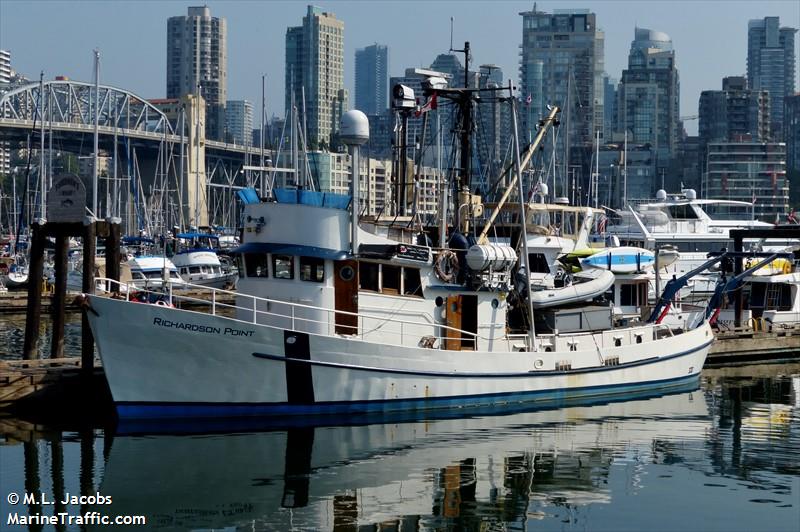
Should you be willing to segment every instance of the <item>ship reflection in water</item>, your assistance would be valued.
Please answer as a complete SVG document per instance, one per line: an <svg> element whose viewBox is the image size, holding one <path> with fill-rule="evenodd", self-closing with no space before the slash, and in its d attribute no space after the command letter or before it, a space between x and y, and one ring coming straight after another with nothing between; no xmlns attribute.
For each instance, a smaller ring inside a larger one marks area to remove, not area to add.
<svg viewBox="0 0 800 532"><path fill-rule="evenodd" d="M216 426L121 426L114 438L97 433L48 433L36 444L0 446L4 492L35 487L44 491L71 488L112 497L113 505L91 508L104 513L146 515L148 528L164 530L238 528L262 530L497 530L501 529L668 530L795 530L800 519L800 365L757 366L741 370L705 370L701 389L671 395L596 405L579 405L543 411L344 426L237 427L221 434ZM31 477L33 449L41 462L36 480ZM21 465L6 476L8 459ZM76 478L63 479L64 471L79 472ZM101 470L84 472L84 462ZM60 482L54 468L60 464L63 469ZM51 482L45 464L54 471Z"/></svg>

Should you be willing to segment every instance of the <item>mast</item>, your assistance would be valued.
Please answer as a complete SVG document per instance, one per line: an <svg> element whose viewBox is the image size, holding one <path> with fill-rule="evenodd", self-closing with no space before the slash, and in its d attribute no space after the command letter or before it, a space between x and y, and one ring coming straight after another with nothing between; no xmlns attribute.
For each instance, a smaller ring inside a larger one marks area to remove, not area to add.
<svg viewBox="0 0 800 532"><path fill-rule="evenodd" d="M94 49L95 63L95 79L94 132L94 151L93 174L92 216L97 218L98 208L98 169L99 133L99 80L100 58L100 50Z"/></svg>
<svg viewBox="0 0 800 532"><path fill-rule="evenodd" d="M186 113L185 103L181 105L180 122L180 149L179 172L179 176L176 182L177 192L180 203L180 221L179 225L183 228L183 195L182 184L184 180L185 168L185 152L186 148L185 141L185 133L186 135L185 126L185 111Z"/></svg>
<svg viewBox="0 0 800 532"><path fill-rule="evenodd" d="M471 135L473 127L473 120L472 113L473 101L471 93L465 89L463 100L462 113L463 111L463 120L461 132L461 160L462 176L465 181L467 190L471 190ZM467 41L464 46L465 62L465 79L464 88L469 90L469 71L470 43Z"/></svg>
<svg viewBox="0 0 800 532"><path fill-rule="evenodd" d="M40 158L40 218L42 220L46 219L46 200L45 202L46 188L45 147L44 109L45 102L44 97L43 70L40 74L39 95L39 102L38 109L40 117L40 148L39 152Z"/></svg>
<svg viewBox="0 0 800 532"><path fill-rule="evenodd" d="M526 222L526 205L522 180L522 167L520 159L520 148L518 134L516 108L515 104L516 100L513 96L513 90L511 81L509 81L509 86L514 142L514 160L516 168L518 190L520 205L521 227L521 237L523 244L524 255L520 261L520 266L525 268L525 279L524 283L526 287L529 318L529 331L531 350L535 352L537 351L533 308L532 304L530 280L530 258L527 239Z"/></svg>
<svg viewBox="0 0 800 532"><path fill-rule="evenodd" d="M262 102L261 125L259 138L260 142L260 164L261 168L259 174L259 184L260 196L263 197L265 193L265 173L264 169L265 165L265 142L264 138L265 126L266 103L265 92L265 75L262 75Z"/></svg>
<svg viewBox="0 0 800 532"><path fill-rule="evenodd" d="M195 171L195 196L194 200L195 204L194 213L194 224L195 228L199 229L199 217L200 195L199 191L200 181L200 158L199 154L200 150L200 105L201 87L199 77L198 78L196 88L196 105L195 103L197 119L195 126L195 135L196 143L195 162L196 166Z"/></svg>

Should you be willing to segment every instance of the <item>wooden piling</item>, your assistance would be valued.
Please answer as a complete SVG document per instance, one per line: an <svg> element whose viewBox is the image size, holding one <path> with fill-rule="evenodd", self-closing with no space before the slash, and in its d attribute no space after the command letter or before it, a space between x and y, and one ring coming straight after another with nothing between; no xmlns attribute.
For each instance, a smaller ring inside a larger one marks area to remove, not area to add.
<svg viewBox="0 0 800 532"><path fill-rule="evenodd" d="M23 354L24 359L29 360L38 358L38 349L41 315L42 282L44 259L44 230L42 225L36 224L32 227L33 233L31 243L28 284L28 305L26 315L26 321Z"/></svg>
<svg viewBox="0 0 800 532"><path fill-rule="evenodd" d="M734 276L738 276L744 271L743 264L743 259L740 254L743 249L743 237L740 235L734 235L734 251L738 254L734 260ZM735 327L741 327L743 305L742 290L740 289L735 291L734 296L735 300L734 309L734 323Z"/></svg>
<svg viewBox="0 0 800 532"><path fill-rule="evenodd" d="M118 281L120 280L120 266L121 258L120 253L121 231L121 224L116 222L120 219L110 219L108 225L108 235L106 239L105 251L106 257L106 277ZM117 288L113 287L110 289L114 290Z"/></svg>
<svg viewBox="0 0 800 532"><path fill-rule="evenodd" d="M55 289L53 297L51 310L53 319L53 327L51 347L51 358L55 359L63 358L66 293L68 242L68 237L64 234L60 234L56 236L55 253Z"/></svg>
<svg viewBox="0 0 800 532"><path fill-rule="evenodd" d="M94 277L96 246L96 222L93 220L84 226L83 243L83 249L82 290L84 294L95 294L95 281ZM84 310L82 317L82 374L87 377L91 376L93 372L94 350L94 343L92 334L88 320L87 314Z"/></svg>

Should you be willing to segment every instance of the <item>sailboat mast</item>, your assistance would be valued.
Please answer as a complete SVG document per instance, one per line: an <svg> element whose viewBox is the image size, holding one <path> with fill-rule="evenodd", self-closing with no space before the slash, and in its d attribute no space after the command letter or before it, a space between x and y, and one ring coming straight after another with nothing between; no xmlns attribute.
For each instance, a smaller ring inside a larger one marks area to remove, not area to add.
<svg viewBox="0 0 800 532"><path fill-rule="evenodd" d="M199 218L200 196L199 185L200 187L200 122L200 105L201 87L199 77L198 77L196 89L196 112L195 137L196 141L195 162L195 196L194 201L195 205L194 210L194 226L199 229Z"/></svg>
<svg viewBox="0 0 800 532"><path fill-rule="evenodd" d="M94 111L94 144L93 173L92 213L92 217L97 217L98 209L98 163L99 159L98 155L99 147L99 100L100 96L99 85L100 53L98 49L94 50L95 68L95 88Z"/></svg>
<svg viewBox="0 0 800 532"><path fill-rule="evenodd" d="M45 199L46 193L46 183L45 152L45 138L44 115L44 107L45 103L44 98L43 71L40 76L39 92L40 90L39 99L38 110L40 118L40 148L39 152L40 156L40 219L46 220L46 203Z"/></svg>

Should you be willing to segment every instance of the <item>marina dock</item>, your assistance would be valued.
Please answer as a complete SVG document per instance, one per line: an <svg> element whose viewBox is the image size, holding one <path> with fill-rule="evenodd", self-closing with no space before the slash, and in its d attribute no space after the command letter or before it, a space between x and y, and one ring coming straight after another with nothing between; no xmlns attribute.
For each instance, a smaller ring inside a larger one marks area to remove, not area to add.
<svg viewBox="0 0 800 532"><path fill-rule="evenodd" d="M771 330L755 330L750 327L741 327L715 333L716 339L707 358L706 365L716 365L760 361L776 361L800 358L800 323L789 327L776 328Z"/></svg>

